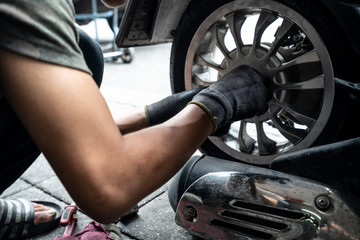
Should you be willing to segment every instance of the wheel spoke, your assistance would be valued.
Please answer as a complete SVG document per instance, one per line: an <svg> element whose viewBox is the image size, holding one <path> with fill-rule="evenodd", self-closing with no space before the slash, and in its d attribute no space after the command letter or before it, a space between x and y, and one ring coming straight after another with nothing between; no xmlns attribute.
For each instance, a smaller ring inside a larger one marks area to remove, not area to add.
<svg viewBox="0 0 360 240"><path fill-rule="evenodd" d="M240 15L239 13L235 12L236 13L232 13L227 16L226 15L226 20L229 26L229 28L235 42L238 55L237 53L237 57L238 56L242 53L241 50L244 44L241 38L241 29L246 19L246 17Z"/></svg>
<svg viewBox="0 0 360 240"><path fill-rule="evenodd" d="M214 82L209 81L205 81L208 80L209 79L207 74L203 73L204 74L198 74L194 75L193 79L193 83L196 85L201 86L209 86ZM202 80L205 79L206 79L206 80Z"/></svg>
<svg viewBox="0 0 360 240"><path fill-rule="evenodd" d="M212 32L210 33L214 36L216 43L216 45L222 53L226 59L230 60L230 52L226 46L225 41L225 36L227 32L228 29L224 26L219 24L215 24L210 31Z"/></svg>
<svg viewBox="0 0 360 240"><path fill-rule="evenodd" d="M274 75L285 70L290 68L294 66L306 63L313 63L320 62L319 58L318 57L317 51L314 49L288 62L284 63L280 66L279 67L270 69L270 70L272 73L272 75Z"/></svg>
<svg viewBox="0 0 360 240"><path fill-rule="evenodd" d="M258 119L255 120L255 121L257 133L257 137L259 149L259 154L262 155L268 155L274 153L276 149L276 142L267 137L263 128L263 122L258 121Z"/></svg>
<svg viewBox="0 0 360 240"><path fill-rule="evenodd" d="M315 124L316 120L316 118L308 116L308 115L301 113L297 110L295 109L287 103L283 102L281 103L274 101L272 101L271 105L275 105L281 108L291 115L293 118L300 122L307 127L310 128Z"/></svg>
<svg viewBox="0 0 360 240"><path fill-rule="evenodd" d="M294 26L294 24L292 22L288 21L285 19L283 19L283 21L281 25L278 29L275 36L275 39L270 48L268 52L265 56L266 63L267 62L268 62L270 58L278 49L282 41L286 36L287 38L287 34Z"/></svg>
<svg viewBox="0 0 360 240"><path fill-rule="evenodd" d="M238 136L239 145L240 151L247 153L251 153L253 151L254 147L256 141L247 134L246 127L246 123L245 121L241 121L240 126L240 130Z"/></svg>
<svg viewBox="0 0 360 240"><path fill-rule="evenodd" d="M205 53L207 54L197 55L195 59L195 63L201 65L209 67L221 72L223 70L220 65L213 61L211 57L213 55L210 53Z"/></svg>
<svg viewBox="0 0 360 240"><path fill-rule="evenodd" d="M324 74L317 76L309 80L300 82L292 83L282 83L274 82L276 86L274 88L275 91L284 90L307 90L324 89Z"/></svg>
<svg viewBox="0 0 360 240"><path fill-rule="evenodd" d="M277 19L277 14L276 16L274 12L272 12L262 10L259 17L255 28L255 33L252 48L252 52L255 53L256 53L256 47L257 49L260 45L261 38L263 34L267 27L271 24Z"/></svg>
<svg viewBox="0 0 360 240"><path fill-rule="evenodd" d="M281 121L277 116L270 115L270 118L274 124L277 128L279 132L293 144L295 144L305 138L307 131L302 129L298 129L290 127L282 122Z"/></svg>

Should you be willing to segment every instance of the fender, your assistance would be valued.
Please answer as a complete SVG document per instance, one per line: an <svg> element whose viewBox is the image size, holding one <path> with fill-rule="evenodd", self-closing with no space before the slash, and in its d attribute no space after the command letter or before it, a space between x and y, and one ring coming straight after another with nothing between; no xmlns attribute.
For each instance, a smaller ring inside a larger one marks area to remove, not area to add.
<svg viewBox="0 0 360 240"><path fill-rule="evenodd" d="M116 44L120 47L129 47L149 45L157 44L158 43L171 42L174 36L175 31L183 14L191 1L192 0L185 0L181 1L173 0L129 0L126 6L123 18L120 25L119 31L116 38Z"/></svg>
<svg viewBox="0 0 360 240"><path fill-rule="evenodd" d="M353 25L355 24L353 23L360 22L360 2L356 0L323 0L323 2L331 13L336 19L337 22L339 22L345 34L351 45L351 48L354 49L357 54L360 54L360 28Z"/></svg>
<svg viewBox="0 0 360 240"><path fill-rule="evenodd" d="M118 34L117 35L116 42L119 47L129 47L149 45L160 43L168 42L172 41L177 27L181 18L192 0L185 0L181 1L173 0L128 0ZM360 29L353 26L353 22L360 22L360 3L356 0L322 0L318 2L322 7L340 26L356 53L360 55Z"/></svg>

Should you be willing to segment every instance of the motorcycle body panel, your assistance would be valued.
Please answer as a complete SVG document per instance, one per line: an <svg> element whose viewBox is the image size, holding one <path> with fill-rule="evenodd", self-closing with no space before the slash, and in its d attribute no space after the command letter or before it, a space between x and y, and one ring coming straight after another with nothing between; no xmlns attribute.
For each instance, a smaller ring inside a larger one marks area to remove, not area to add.
<svg viewBox="0 0 360 240"><path fill-rule="evenodd" d="M308 239L358 239L360 235L360 219L351 208L341 197L338 192L324 185L308 180L274 171L251 166L244 166L241 171L233 172L220 172L210 173L202 177L192 184L181 198L176 214L176 220L177 224L206 239Z"/></svg>
<svg viewBox="0 0 360 240"><path fill-rule="evenodd" d="M157 44L172 41L176 29L182 16L191 0L178 1L174 0L152 0L148 1L140 0L135 0L133 1L128 1L125 9L124 16L120 24L120 28L116 40L117 45L122 47L126 46L130 47Z"/></svg>
<svg viewBox="0 0 360 240"><path fill-rule="evenodd" d="M169 189L169 201L176 210L176 221L178 225L205 239L329 239L358 239L360 232L360 221L356 198L351 194L325 184L305 178L255 166L233 162L206 156L192 158L171 182ZM180 200L175 205L172 199L177 194ZM182 195L180 191L174 195L174 189L184 191Z"/></svg>
<svg viewBox="0 0 360 240"><path fill-rule="evenodd" d="M150 45L172 41L177 27L191 0L178 1L174 0L129 0L126 6L123 19L120 25L120 29L116 39L116 42L119 47L128 47ZM329 13L340 25L346 35L349 42L356 53L360 55L360 29L353 24L360 22L360 5L358 1L352 0L323 0L318 2L328 14Z"/></svg>

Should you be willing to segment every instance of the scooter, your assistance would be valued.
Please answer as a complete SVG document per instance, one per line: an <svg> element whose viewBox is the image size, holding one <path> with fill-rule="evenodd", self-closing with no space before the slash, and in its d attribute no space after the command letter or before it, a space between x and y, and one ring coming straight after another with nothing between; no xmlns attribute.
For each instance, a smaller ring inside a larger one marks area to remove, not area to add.
<svg viewBox="0 0 360 240"><path fill-rule="evenodd" d="M357 28L352 27L360 22L359 6L357 0L250 0L188 0L184 1L166 0L128 0L115 42L120 47L130 47L172 42L170 66L170 82L173 93L201 86L208 86L239 65L248 65L272 81L269 90L274 94L269 103L269 111L261 116L233 123L228 133L220 137L209 137L200 148L204 155L193 157L172 180L169 186L169 201L176 214L177 224L203 239L239 239L243 240L264 239L360 239L360 165L359 161L360 143L357 111L360 97L359 77L360 35Z"/></svg>
<svg viewBox="0 0 360 240"><path fill-rule="evenodd" d="M322 239L326 240L339 239L360 239L360 184L359 171L360 137L340 142L308 149L280 156L271 163L269 168L260 167L208 156L194 156L172 180L169 186L168 194L170 203L176 214L176 223L194 234L204 239L244 239L248 240L263 239Z"/></svg>
<svg viewBox="0 0 360 240"><path fill-rule="evenodd" d="M359 117L356 112L360 105L353 102L334 79L340 79L353 84L359 82L360 70L360 31L357 27L360 23L359 0L187 0L183 1L169 0L128 0L122 18L116 40L118 47L133 47L172 42L170 57L170 83L173 93L210 85L239 65L248 65L270 80L269 89L272 93L272 98L268 101L269 111L260 116L233 123L228 133L220 137L209 137L201 147L201 151L209 155L251 164L266 166L279 156L285 153L309 148L360 136Z"/></svg>

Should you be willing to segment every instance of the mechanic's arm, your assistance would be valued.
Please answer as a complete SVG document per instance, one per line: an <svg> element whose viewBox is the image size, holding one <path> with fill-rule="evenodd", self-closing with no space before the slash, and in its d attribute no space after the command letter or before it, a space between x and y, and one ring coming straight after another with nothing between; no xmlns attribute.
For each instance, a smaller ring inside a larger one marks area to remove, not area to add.
<svg viewBox="0 0 360 240"><path fill-rule="evenodd" d="M0 87L21 120L73 199L85 213L97 221L105 223L115 220L143 198L162 185L176 173L211 132L213 127L208 115L201 109L194 105L188 107L174 118L163 124L122 136L112 117L104 99L90 75L84 72L38 61L2 50L0 50L0 71L2 75Z"/></svg>
<svg viewBox="0 0 360 240"><path fill-rule="evenodd" d="M122 6L125 2L126 3L127 0L101 0L105 5L111 8L114 8Z"/></svg>
<svg viewBox="0 0 360 240"><path fill-rule="evenodd" d="M70 195L83 211L92 218L103 223L108 223L118 218L143 198L169 180L184 164L211 132L227 123L252 116L258 112L266 110L266 90L258 76L247 68L228 73L223 80L215 83L195 96L191 104L178 114L164 123L128 134L122 135L113 119L106 103L90 74L81 71L35 60L0 49L0 70L2 74L0 88L39 148L44 154Z"/></svg>

